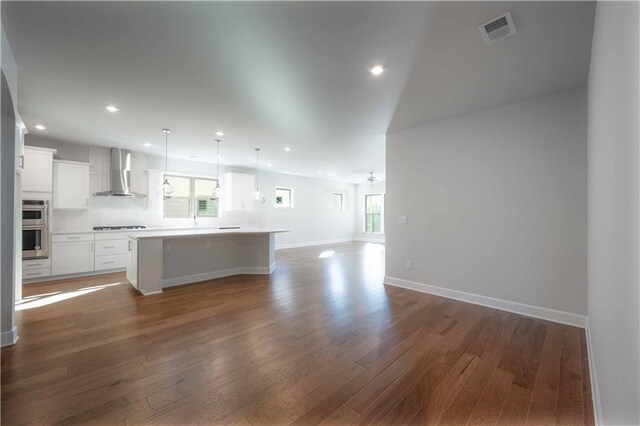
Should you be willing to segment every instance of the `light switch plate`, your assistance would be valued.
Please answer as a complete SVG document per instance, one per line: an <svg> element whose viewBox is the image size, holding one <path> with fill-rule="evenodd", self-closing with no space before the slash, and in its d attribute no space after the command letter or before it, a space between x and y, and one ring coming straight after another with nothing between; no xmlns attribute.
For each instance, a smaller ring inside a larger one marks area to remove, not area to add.
<svg viewBox="0 0 640 426"><path fill-rule="evenodd" d="M406 269L411 270L413 269L413 261L409 260L407 261L406 262Z"/></svg>
<svg viewBox="0 0 640 426"><path fill-rule="evenodd" d="M399 218L399 223L402 224L406 224L408 223L407 216L405 215L400 215Z"/></svg>

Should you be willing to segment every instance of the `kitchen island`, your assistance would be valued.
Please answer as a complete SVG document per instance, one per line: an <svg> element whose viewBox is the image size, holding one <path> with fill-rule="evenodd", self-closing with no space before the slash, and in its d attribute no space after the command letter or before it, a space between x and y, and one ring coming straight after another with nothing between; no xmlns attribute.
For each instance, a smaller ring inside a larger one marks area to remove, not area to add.
<svg viewBox="0 0 640 426"><path fill-rule="evenodd" d="M129 234L129 257L127 267L127 278L133 286L144 295L162 292L163 288L241 274L271 274L276 267L275 254L275 234L289 231L281 228L231 227L223 228L155 231L140 233Z"/></svg>

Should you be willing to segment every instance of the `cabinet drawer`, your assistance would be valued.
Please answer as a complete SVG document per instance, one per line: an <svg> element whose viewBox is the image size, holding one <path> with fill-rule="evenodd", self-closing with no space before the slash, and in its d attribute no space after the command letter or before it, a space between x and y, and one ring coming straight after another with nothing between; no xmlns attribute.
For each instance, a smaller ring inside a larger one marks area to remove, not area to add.
<svg viewBox="0 0 640 426"><path fill-rule="evenodd" d="M52 236L52 242L56 243L59 242L66 242L89 241L94 241L94 233L84 233L82 234L57 234Z"/></svg>
<svg viewBox="0 0 640 426"><path fill-rule="evenodd" d="M33 269L48 268L50 267L50 259L48 258L46 259L39 259L23 260L22 263L23 270Z"/></svg>
<svg viewBox="0 0 640 426"><path fill-rule="evenodd" d="M95 271L121 268L126 268L127 264L128 254L118 254L116 255L96 256L95 261Z"/></svg>
<svg viewBox="0 0 640 426"><path fill-rule="evenodd" d="M103 232L97 232L95 233L95 237L96 241L105 240L117 240L124 239L126 240L131 232L121 232L105 231Z"/></svg>
<svg viewBox="0 0 640 426"><path fill-rule="evenodd" d="M22 276L23 280L27 280L42 277L47 277L51 275L51 273L50 268L46 267L48 268L37 268L26 270L24 270Z"/></svg>
<svg viewBox="0 0 640 426"><path fill-rule="evenodd" d="M122 240L112 240L96 241L96 256L110 255L125 254L128 252L128 242L127 238Z"/></svg>

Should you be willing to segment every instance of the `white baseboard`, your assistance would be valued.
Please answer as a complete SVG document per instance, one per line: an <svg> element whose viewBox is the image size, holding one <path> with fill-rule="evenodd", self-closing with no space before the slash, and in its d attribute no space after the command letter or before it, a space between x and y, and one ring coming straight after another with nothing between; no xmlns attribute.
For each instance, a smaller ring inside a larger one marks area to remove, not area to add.
<svg viewBox="0 0 640 426"><path fill-rule="evenodd" d="M385 276L384 283L390 285L449 298L506 311L559 323L585 328L587 316L535 306L464 292L398 278Z"/></svg>
<svg viewBox="0 0 640 426"><path fill-rule="evenodd" d="M249 275L269 275L275 270L276 266L275 262L268 267L244 267L232 268L224 270L203 273L167 279L163 279L162 284L163 288L204 281L236 275L240 275L244 274Z"/></svg>
<svg viewBox="0 0 640 426"><path fill-rule="evenodd" d="M96 271L92 271L81 273L61 275L53 275L31 279L23 280L24 285L36 284L53 281L95 276L99 275L103 275L120 272L125 272L127 268L117 268L113 269L104 270Z"/></svg>
<svg viewBox="0 0 640 426"><path fill-rule="evenodd" d="M343 238L326 240L306 242L302 243L280 244L276 244L276 250L284 249L297 248L314 246L323 245L336 244L340 243L351 242L355 240L352 236L349 238Z"/></svg>
<svg viewBox="0 0 640 426"><path fill-rule="evenodd" d="M18 334L18 330L17 326L14 326L12 330L7 331L0 333L0 347L5 347L13 345L17 342L19 338Z"/></svg>
<svg viewBox="0 0 640 426"><path fill-rule="evenodd" d="M376 243L385 244L385 239L384 237L380 238L363 236L359 236L361 237L357 237L353 240L360 242Z"/></svg>
<svg viewBox="0 0 640 426"><path fill-rule="evenodd" d="M595 361L589 321L587 316L586 329L587 347L590 377L592 400L594 415L596 425L604 425L601 408L599 388L595 366Z"/></svg>

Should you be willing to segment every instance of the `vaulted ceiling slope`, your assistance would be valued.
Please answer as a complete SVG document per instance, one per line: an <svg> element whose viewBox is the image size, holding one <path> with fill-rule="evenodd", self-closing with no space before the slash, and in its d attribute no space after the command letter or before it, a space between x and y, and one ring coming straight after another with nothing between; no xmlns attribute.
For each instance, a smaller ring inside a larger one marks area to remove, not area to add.
<svg viewBox="0 0 640 426"><path fill-rule="evenodd" d="M384 177L385 133L584 84L587 78L594 3L513 2L425 3L377 2L2 2L2 21L19 68L19 110L32 135L37 122L46 125L45 136L88 144L122 147L163 155L163 127L172 128L170 157L215 162L214 131L225 130L222 163L249 167L255 164L253 147L262 147L262 166L272 163L274 171L350 181L363 180L370 169ZM493 45L485 45L476 26L508 10L512 12L518 33ZM376 63L385 65L385 74L376 78L367 69ZM105 105L116 104L121 108L116 115L105 110Z"/></svg>
<svg viewBox="0 0 640 426"><path fill-rule="evenodd" d="M595 2L517 2L450 2L437 4L430 12L426 25L424 39L389 127L390 132L422 125L567 89L587 85L595 9ZM509 11L511 12L517 33L491 44L484 43L477 26Z"/></svg>

